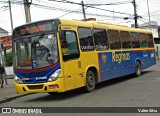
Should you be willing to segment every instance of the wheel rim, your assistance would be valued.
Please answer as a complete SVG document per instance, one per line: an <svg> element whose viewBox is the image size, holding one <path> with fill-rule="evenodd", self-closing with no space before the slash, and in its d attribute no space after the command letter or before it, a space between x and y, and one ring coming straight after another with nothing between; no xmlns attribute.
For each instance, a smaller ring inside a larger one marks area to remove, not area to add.
<svg viewBox="0 0 160 116"><path fill-rule="evenodd" d="M141 69L139 65L137 65L137 74L140 75L141 73Z"/></svg>
<svg viewBox="0 0 160 116"><path fill-rule="evenodd" d="M94 77L91 75L89 75L88 78L88 83L89 87L92 87L94 84Z"/></svg>

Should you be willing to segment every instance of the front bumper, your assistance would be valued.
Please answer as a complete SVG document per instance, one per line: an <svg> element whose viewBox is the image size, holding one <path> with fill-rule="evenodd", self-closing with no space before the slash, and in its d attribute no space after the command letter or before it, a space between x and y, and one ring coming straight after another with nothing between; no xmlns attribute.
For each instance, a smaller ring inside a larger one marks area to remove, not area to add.
<svg viewBox="0 0 160 116"><path fill-rule="evenodd" d="M18 84L15 80L14 78L14 82L16 93L35 93L50 92L64 92L64 78L58 78L56 81L43 83L31 84Z"/></svg>

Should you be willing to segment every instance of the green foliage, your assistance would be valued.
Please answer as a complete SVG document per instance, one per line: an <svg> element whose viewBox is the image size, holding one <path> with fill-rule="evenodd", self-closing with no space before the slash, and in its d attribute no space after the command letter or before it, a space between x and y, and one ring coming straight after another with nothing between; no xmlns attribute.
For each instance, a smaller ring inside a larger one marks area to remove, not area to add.
<svg viewBox="0 0 160 116"><path fill-rule="evenodd" d="M9 52L8 51L4 57L5 61L5 66L12 66L12 51Z"/></svg>
<svg viewBox="0 0 160 116"><path fill-rule="evenodd" d="M160 38L160 26L158 29L158 35Z"/></svg>

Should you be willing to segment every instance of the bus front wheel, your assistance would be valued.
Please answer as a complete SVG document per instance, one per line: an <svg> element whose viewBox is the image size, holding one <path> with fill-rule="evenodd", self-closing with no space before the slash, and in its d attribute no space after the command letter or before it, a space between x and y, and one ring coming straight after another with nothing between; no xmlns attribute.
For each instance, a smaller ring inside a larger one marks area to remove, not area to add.
<svg viewBox="0 0 160 116"><path fill-rule="evenodd" d="M94 71L88 70L86 76L86 87L85 88L86 92L90 92L94 91L95 87L95 74L92 72Z"/></svg>
<svg viewBox="0 0 160 116"><path fill-rule="evenodd" d="M139 61L137 61L136 64L135 74L137 77L141 76L142 70L141 65Z"/></svg>

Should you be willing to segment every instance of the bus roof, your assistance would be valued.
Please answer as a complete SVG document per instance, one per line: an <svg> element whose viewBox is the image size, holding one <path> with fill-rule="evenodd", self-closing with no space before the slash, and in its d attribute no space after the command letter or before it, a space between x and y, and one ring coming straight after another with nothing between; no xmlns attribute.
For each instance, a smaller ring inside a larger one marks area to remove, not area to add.
<svg viewBox="0 0 160 116"><path fill-rule="evenodd" d="M94 20L90 21L86 21L74 20L58 19L47 19L49 20L45 20L33 22L22 25L15 28L16 30L16 28L20 28L24 26L30 25L35 23L39 23L43 22L52 21L56 22L56 25L60 24L66 26L71 26L82 27L97 28L105 29L114 30L128 31L131 32L147 33L153 33L149 30L142 29L136 28L131 28L127 26L122 25L118 25L110 23L101 22L93 21Z"/></svg>
<svg viewBox="0 0 160 116"><path fill-rule="evenodd" d="M83 27L98 28L113 30L117 30L126 31L132 32L147 33L153 33L149 30L148 30L137 28L133 28L126 26L122 25L118 25L109 23L102 22L92 21L84 21L74 20L70 20L60 19L61 24L65 26L72 26Z"/></svg>

